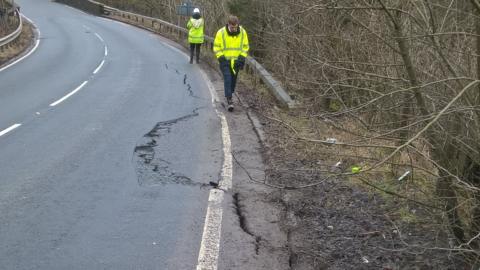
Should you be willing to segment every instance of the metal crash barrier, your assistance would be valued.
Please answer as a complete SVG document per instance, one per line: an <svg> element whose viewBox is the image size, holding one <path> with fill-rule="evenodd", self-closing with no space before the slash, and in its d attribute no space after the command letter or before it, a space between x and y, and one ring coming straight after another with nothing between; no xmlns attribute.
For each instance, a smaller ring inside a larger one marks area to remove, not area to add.
<svg viewBox="0 0 480 270"><path fill-rule="evenodd" d="M20 34L22 31L22 25L23 27L22 20L22 16L20 15L19 8L19 7L15 5L11 8L7 10L6 10L4 15L8 16L11 14L17 18L18 18L18 25L16 29L11 33L4 37L0 38L0 48L2 48L2 50L4 46L10 45L10 43L17 39L17 38Z"/></svg>

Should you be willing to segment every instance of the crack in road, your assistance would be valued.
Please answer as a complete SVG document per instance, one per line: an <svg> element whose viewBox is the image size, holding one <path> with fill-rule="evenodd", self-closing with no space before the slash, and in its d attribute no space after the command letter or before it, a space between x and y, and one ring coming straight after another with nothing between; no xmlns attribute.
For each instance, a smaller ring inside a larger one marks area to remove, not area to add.
<svg viewBox="0 0 480 270"><path fill-rule="evenodd" d="M189 94L191 97L204 100L204 98L200 97L195 95L192 85L188 82L188 74L184 73L183 76L183 84L186 85L187 89L186 89ZM178 69L174 69L174 70L177 75L181 75L182 74ZM165 64L166 71L167 70L169 70L169 68L168 64Z"/></svg>
<svg viewBox="0 0 480 270"><path fill-rule="evenodd" d="M240 194L236 192L233 196L233 202L235 207L236 213L239 219L239 223L242 230L249 235L255 238L255 249L256 255L259 255L260 243L262 240L261 236L258 236L253 233L248 227L247 221L245 216L243 212L243 209L240 203Z"/></svg>
<svg viewBox="0 0 480 270"><path fill-rule="evenodd" d="M144 135L143 138L144 142L141 144L137 144L134 150L134 157L136 165L135 169L137 174L138 182L140 186L147 186L164 184L177 184L189 186L207 187L211 186L209 184L199 183L194 181L188 177L170 169L171 164L170 162L156 156L156 151L155 149L158 145L158 140L163 136L171 132L172 126L182 121L187 121L199 115L197 111L201 108L197 108L190 114L174 119L157 123L154 128Z"/></svg>
<svg viewBox="0 0 480 270"><path fill-rule="evenodd" d="M197 98L201 98L196 96L195 96L192 89L192 86L188 83L187 82L188 77L187 74L184 74L183 84L187 86L187 91L189 92L189 96Z"/></svg>

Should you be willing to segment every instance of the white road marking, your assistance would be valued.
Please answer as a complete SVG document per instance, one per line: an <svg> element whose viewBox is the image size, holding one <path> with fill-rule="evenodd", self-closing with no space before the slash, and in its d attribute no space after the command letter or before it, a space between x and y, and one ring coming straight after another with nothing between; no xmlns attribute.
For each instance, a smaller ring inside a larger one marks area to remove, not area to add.
<svg viewBox="0 0 480 270"><path fill-rule="evenodd" d="M93 72L93 75L97 74L101 69L105 63L105 59L108 54L108 50L106 45L103 39L98 33L94 33L97 38L104 44L104 56L101 62ZM83 83L71 92L65 96L58 100L50 104L49 106L52 107L57 105L64 101L74 94L82 89L88 82L89 81L84 81ZM91 29L83 24L83 27L89 31L91 31Z"/></svg>
<svg viewBox="0 0 480 270"><path fill-rule="evenodd" d="M97 33L95 33L95 34L99 40L103 43L104 43L104 41L102 37Z"/></svg>
<svg viewBox="0 0 480 270"><path fill-rule="evenodd" d="M94 70L93 74L99 73L97 72L101 69L105 62L105 60L102 60L102 61L98 67Z"/></svg>
<svg viewBox="0 0 480 270"><path fill-rule="evenodd" d="M57 105L64 101L71 96L83 88L88 82L89 81L84 81L83 83L74 90L65 96L55 102L49 105L52 107Z"/></svg>
<svg viewBox="0 0 480 270"><path fill-rule="evenodd" d="M209 194L208 206L206 216L198 260L196 270L217 270L219 253L220 249L221 229L223 214L223 205L224 195L232 186L233 170L232 164L231 143L228 125L225 115L216 109L215 110L221 121L222 137L224 158L219 186L222 189L212 189ZM200 71L203 75L211 94L213 107L215 107L215 103L218 97L214 88L210 81L204 72Z"/></svg>
<svg viewBox="0 0 480 270"><path fill-rule="evenodd" d="M93 74L99 73L98 72L104 64L105 62L105 57L107 56L108 52L108 50L104 40L98 33L94 32L94 35L99 39L104 46L104 56L101 63L99 65L94 71ZM92 32L93 32L88 26L84 25L83 26L87 31Z"/></svg>
<svg viewBox="0 0 480 270"><path fill-rule="evenodd" d="M222 178L218 186L223 190L227 191L232 188L233 166L232 164L231 143L228 125L226 118L222 113L220 116L221 120L222 132L222 139L223 143L224 159L223 166L221 174Z"/></svg>
<svg viewBox="0 0 480 270"><path fill-rule="evenodd" d="M222 205L224 197L224 191L217 189L213 189L210 191L206 218L198 261L196 270L216 270L218 266L218 256L220 248L221 227L222 223L223 210Z"/></svg>
<svg viewBox="0 0 480 270"><path fill-rule="evenodd" d="M93 74L94 74L98 73L100 69L101 69L105 62L105 59L108 54L108 49L103 38L97 33L94 33L94 34L101 42L104 46L104 56L101 63L99 65L94 71ZM85 26L82 26L91 32L93 31L88 27L84 25Z"/></svg>
<svg viewBox="0 0 480 270"><path fill-rule="evenodd" d="M38 47L40 43L40 39L37 39L34 46L31 51L30 50L27 54L13 62L7 65L2 68L0 68L0 72L14 65L23 60L32 54ZM22 14L22 17L26 19L37 29L38 33L38 37L40 37L40 32L34 23L27 17Z"/></svg>
<svg viewBox="0 0 480 270"><path fill-rule="evenodd" d="M6 129L2 131L0 131L0 137L17 128L21 126L21 124L15 124Z"/></svg>
<svg viewBox="0 0 480 270"><path fill-rule="evenodd" d="M104 65L105 61L105 60L108 54L108 49L106 44L105 43L104 39L97 33L95 33L95 34L100 41L101 41L103 45L104 43L104 56L102 61L101 64L97 67L93 73L94 74L96 74L101 68Z"/></svg>

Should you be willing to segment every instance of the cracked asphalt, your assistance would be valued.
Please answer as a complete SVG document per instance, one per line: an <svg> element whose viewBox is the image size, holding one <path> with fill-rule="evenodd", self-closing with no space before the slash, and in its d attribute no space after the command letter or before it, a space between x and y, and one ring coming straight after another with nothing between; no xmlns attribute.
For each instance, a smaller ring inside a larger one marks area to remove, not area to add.
<svg viewBox="0 0 480 270"><path fill-rule="evenodd" d="M48 0L18 0L23 13L35 22L41 32L39 48L26 59L0 73L0 132L15 124L20 124L17 128L0 136L0 260L2 269L193 269L197 261L211 182L218 182L222 161L220 122L212 104L209 89L198 67L190 65L186 56L171 47L166 40L150 33L130 26L92 16ZM57 105L51 106L56 100L63 100Z"/></svg>

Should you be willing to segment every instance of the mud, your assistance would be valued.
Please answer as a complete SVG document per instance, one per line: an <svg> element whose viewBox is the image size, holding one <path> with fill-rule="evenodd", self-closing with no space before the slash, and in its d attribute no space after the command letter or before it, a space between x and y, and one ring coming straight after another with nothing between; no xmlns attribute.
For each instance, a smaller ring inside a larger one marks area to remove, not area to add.
<svg viewBox="0 0 480 270"><path fill-rule="evenodd" d="M292 137L289 130L277 122L272 120L279 109L272 97L247 88L243 85L240 93L244 106L248 108L250 114L258 116L256 126L261 129L256 133L262 140L262 150L266 176L256 178L255 185L264 181L267 185L279 187L276 192L270 192L269 203L281 212L280 225L283 236L277 235L281 239L286 238L285 250L288 254L287 269L304 270L315 270L378 269L389 270L412 269L465 269L457 255L449 250L449 236L439 222L431 222L430 217L419 216L420 222L410 223L402 220L396 213L400 204L405 202L390 198L387 202L378 194L360 186L354 186L345 179L341 178L325 179L321 171L329 168L338 161L334 156L326 156L321 151L313 155L304 155ZM430 210L417 205L410 205L409 209L426 213ZM301 113L292 109L288 115L293 116ZM249 224L248 214L246 220L239 222ZM312 185L306 188L297 188L304 185ZM262 233L255 234L262 237Z"/></svg>

